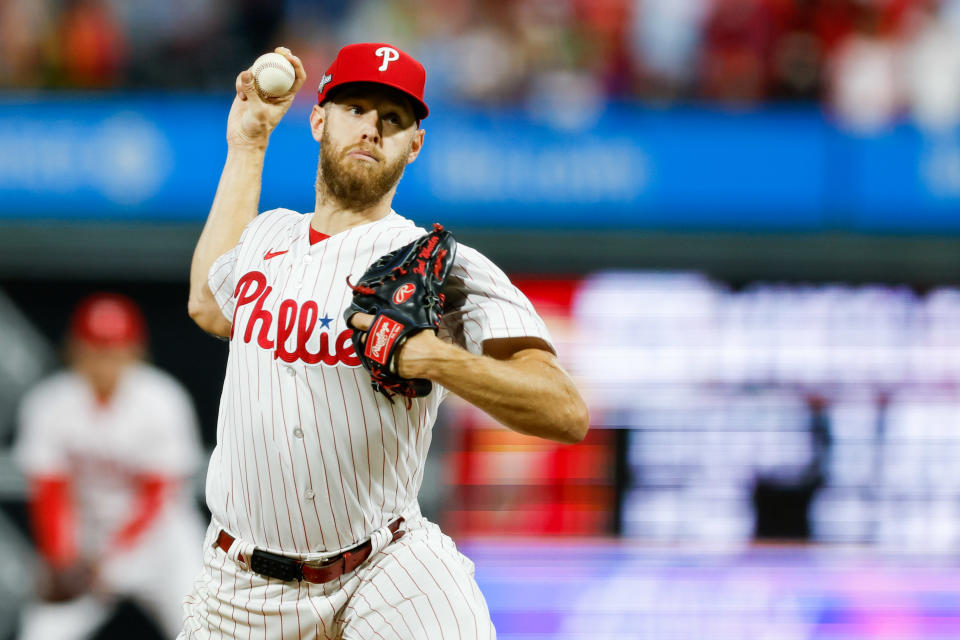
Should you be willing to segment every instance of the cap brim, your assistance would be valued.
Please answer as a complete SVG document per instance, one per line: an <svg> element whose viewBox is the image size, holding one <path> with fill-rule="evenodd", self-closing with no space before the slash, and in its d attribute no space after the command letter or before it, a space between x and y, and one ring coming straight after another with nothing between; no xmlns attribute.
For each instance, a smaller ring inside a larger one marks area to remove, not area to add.
<svg viewBox="0 0 960 640"><path fill-rule="evenodd" d="M377 79L353 79L349 81L340 83L330 83L325 89L322 100L318 103L322 105L333 97L338 90L352 85L361 84L374 84L389 87L398 91L409 99L413 108L416 118L419 120L425 119L429 114L429 109L425 103L419 98L411 93L405 88L398 84L387 82Z"/></svg>

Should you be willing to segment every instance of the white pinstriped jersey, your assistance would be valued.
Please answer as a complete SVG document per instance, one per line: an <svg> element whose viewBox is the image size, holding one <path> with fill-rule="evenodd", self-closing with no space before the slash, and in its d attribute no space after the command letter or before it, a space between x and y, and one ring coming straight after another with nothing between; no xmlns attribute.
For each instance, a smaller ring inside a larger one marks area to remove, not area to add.
<svg viewBox="0 0 960 640"><path fill-rule="evenodd" d="M369 376L353 351L350 332L342 316L352 297L346 279L356 282L372 261L426 233L409 220L393 212L378 221L355 227L312 245L308 242L311 216L280 208L260 215L247 226L237 246L219 258L211 268L208 281L225 316L233 322L228 363L219 412L217 441L207 476L207 502L215 520L234 535L263 548L290 554L330 552L350 547L398 516L418 514L417 498L433 424L446 390L436 384L431 395L414 399L409 411L402 399L392 402L371 389ZM460 244L446 289L447 307L439 335L479 354L485 339L530 336L551 342L546 328L527 299L496 266L476 251Z"/></svg>

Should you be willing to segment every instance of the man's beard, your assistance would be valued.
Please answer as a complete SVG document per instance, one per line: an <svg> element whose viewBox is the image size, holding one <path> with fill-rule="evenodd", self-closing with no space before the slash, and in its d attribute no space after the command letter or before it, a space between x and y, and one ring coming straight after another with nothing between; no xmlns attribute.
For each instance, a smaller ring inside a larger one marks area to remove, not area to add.
<svg viewBox="0 0 960 640"><path fill-rule="evenodd" d="M406 165L406 154L401 155L392 164L372 163L347 157L348 152L361 149L375 156L378 160L382 160L382 154L377 150L355 145L338 151L329 139L328 130L325 130L322 137L317 186L331 195L344 206L351 209L365 209L379 202L397 183L401 177Z"/></svg>

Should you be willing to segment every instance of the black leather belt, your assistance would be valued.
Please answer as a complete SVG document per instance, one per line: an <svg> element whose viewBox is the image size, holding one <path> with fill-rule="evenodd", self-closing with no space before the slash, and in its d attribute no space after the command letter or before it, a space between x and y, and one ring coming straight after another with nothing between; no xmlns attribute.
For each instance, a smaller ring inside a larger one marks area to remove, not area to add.
<svg viewBox="0 0 960 640"><path fill-rule="evenodd" d="M353 571L369 558L372 548L372 543L370 539L364 542L324 561L320 564L305 562L285 556L257 549L252 552L249 564L251 570L262 575L286 581L301 580L318 584L328 582ZM227 553L236 539L225 531L221 529L216 542L218 547ZM392 542L399 539L406 533L399 528L404 519L400 517L389 524L389 529L393 534ZM240 554L238 560L246 562Z"/></svg>

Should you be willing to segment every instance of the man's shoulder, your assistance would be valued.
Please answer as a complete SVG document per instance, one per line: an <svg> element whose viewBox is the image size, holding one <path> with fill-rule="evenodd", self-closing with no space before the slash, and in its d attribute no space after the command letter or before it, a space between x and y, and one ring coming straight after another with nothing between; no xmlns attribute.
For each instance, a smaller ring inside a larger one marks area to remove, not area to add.
<svg viewBox="0 0 960 640"><path fill-rule="evenodd" d="M280 208L265 211L257 215L246 225L245 232L248 235L266 227L291 226L304 219L305 215L299 212L293 210Z"/></svg>
<svg viewBox="0 0 960 640"><path fill-rule="evenodd" d="M285 237L292 238L295 234L305 232L305 227L309 222L309 216L293 210L278 208L260 213L247 224L240 241L240 246L255 252L261 249L262 243L270 243Z"/></svg>
<svg viewBox="0 0 960 640"><path fill-rule="evenodd" d="M369 243L373 248L375 253L383 253L397 249L413 241L426 233L425 229L416 225L414 221L391 210L390 214L356 236L361 243Z"/></svg>
<svg viewBox="0 0 960 640"><path fill-rule="evenodd" d="M307 215L293 210L282 208L277 208L262 212L255 217L248 225L248 229L267 226L292 226L304 220Z"/></svg>
<svg viewBox="0 0 960 640"><path fill-rule="evenodd" d="M394 210L391 210L390 214L381 220L381 229L395 231L417 236L427 233L425 229L417 225L413 220L402 215Z"/></svg>
<svg viewBox="0 0 960 640"><path fill-rule="evenodd" d="M22 410L26 412L47 411L56 410L66 400L83 391L82 382L77 374L69 370L60 370L42 379L26 392L21 400Z"/></svg>
<svg viewBox="0 0 960 640"><path fill-rule="evenodd" d="M468 273L478 274L483 273L487 273L499 276L506 277L502 270L489 258L480 251L470 246L464 244L458 241L457 246L457 251L454 266Z"/></svg>

